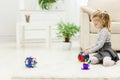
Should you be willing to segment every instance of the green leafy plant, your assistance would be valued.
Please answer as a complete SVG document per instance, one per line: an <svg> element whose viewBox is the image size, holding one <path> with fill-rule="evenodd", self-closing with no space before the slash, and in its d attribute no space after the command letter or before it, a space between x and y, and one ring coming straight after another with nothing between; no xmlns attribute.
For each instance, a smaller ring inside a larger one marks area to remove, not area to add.
<svg viewBox="0 0 120 80"><path fill-rule="evenodd" d="M56 0L38 0L38 4L40 5L43 10L49 10L53 2L54 4L56 2Z"/></svg>
<svg viewBox="0 0 120 80"><path fill-rule="evenodd" d="M67 23L62 22L58 23L57 27L58 25L57 30L58 30L57 35L59 37L63 37L65 40L65 42L70 42L70 39L73 35L74 37L76 33L79 32L79 27L76 25L72 23Z"/></svg>

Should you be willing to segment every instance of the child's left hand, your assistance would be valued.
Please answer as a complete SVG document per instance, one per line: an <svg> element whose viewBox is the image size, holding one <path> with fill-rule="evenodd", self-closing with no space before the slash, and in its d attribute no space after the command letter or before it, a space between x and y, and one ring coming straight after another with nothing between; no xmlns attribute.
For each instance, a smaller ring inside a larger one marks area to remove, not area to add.
<svg viewBox="0 0 120 80"><path fill-rule="evenodd" d="M89 51L86 49L82 51L86 54L89 54Z"/></svg>

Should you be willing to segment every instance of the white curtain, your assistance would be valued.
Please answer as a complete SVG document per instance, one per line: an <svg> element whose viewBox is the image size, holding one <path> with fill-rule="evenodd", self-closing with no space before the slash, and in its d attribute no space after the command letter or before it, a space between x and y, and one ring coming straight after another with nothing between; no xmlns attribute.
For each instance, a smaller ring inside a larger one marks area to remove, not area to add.
<svg viewBox="0 0 120 80"><path fill-rule="evenodd" d="M80 16L79 18L80 14L80 6L85 5L87 5L87 1L89 0L65 0L66 6L67 17L67 21L70 22L74 23L78 25L80 24L80 19L79 21Z"/></svg>

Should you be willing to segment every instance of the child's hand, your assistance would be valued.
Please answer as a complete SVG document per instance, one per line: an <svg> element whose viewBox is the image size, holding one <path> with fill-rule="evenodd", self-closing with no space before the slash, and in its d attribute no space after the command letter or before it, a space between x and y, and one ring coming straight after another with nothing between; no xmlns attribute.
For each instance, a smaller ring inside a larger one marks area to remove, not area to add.
<svg viewBox="0 0 120 80"><path fill-rule="evenodd" d="M86 49L82 51L86 54L89 54L89 51Z"/></svg>

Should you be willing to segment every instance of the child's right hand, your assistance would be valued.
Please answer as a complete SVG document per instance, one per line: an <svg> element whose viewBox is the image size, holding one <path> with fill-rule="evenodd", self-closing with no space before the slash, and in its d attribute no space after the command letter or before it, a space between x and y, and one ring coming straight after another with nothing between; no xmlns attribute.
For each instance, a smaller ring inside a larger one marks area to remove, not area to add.
<svg viewBox="0 0 120 80"><path fill-rule="evenodd" d="M86 49L85 49L82 51L86 54L89 54L89 51Z"/></svg>

